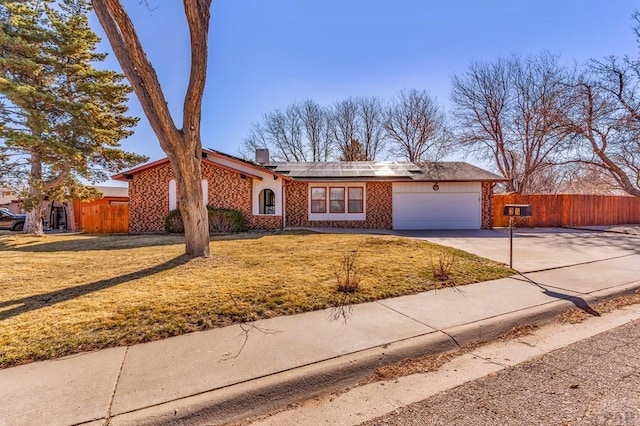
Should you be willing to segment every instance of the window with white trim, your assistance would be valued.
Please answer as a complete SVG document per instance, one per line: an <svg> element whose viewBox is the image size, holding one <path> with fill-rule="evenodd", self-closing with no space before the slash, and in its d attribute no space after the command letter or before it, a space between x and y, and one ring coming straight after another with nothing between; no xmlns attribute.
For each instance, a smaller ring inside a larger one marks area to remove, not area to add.
<svg viewBox="0 0 640 426"><path fill-rule="evenodd" d="M341 214L360 214L364 213L364 186L357 186L339 187L329 186L327 187L311 187L311 198L310 213L314 214L318 213Z"/></svg>

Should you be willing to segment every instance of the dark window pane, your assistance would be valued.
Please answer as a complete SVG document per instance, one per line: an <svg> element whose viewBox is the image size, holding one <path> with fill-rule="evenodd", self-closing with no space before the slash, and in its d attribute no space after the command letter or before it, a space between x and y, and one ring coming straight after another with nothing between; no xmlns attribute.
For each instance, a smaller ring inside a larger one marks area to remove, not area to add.
<svg viewBox="0 0 640 426"><path fill-rule="evenodd" d="M363 198L363 188L361 187L351 187L348 189L349 195L349 199L352 200L350 199L357 200L355 199L362 200Z"/></svg>
<svg viewBox="0 0 640 426"><path fill-rule="evenodd" d="M348 204L349 208L349 213L363 213L363 201L361 200L352 200L350 199Z"/></svg>
<svg viewBox="0 0 640 426"><path fill-rule="evenodd" d="M330 188L330 213L345 213L345 188L338 187L336 188Z"/></svg>
<svg viewBox="0 0 640 426"><path fill-rule="evenodd" d="M314 213L326 213L326 204L325 200L312 200L311 203L311 212Z"/></svg>
<svg viewBox="0 0 640 426"><path fill-rule="evenodd" d="M330 205L330 213L344 213L345 211L345 204L344 200L331 200Z"/></svg>
<svg viewBox="0 0 640 426"><path fill-rule="evenodd" d="M330 188L330 199L333 200L344 200L345 196L345 188Z"/></svg>
<svg viewBox="0 0 640 426"><path fill-rule="evenodd" d="M312 200L325 200L326 198L326 188L312 188L311 193Z"/></svg>

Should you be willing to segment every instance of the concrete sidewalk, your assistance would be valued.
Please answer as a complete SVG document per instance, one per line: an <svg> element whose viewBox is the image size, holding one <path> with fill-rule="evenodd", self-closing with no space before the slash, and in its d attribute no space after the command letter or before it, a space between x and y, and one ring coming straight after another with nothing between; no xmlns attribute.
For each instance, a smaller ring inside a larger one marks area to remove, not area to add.
<svg viewBox="0 0 640 426"><path fill-rule="evenodd" d="M640 288L640 255L635 244L615 252L607 249L599 259L503 279L358 305L343 311L330 309L189 334L156 342L106 350L0 370L0 425L81 424L109 425L174 422L188 418L194 423L232 420L286 403L314 392L328 391L353 383L368 374L375 366L396 361L406 357L452 350L469 342L489 339L516 326L548 320L560 312L577 306L585 309L596 301Z"/></svg>

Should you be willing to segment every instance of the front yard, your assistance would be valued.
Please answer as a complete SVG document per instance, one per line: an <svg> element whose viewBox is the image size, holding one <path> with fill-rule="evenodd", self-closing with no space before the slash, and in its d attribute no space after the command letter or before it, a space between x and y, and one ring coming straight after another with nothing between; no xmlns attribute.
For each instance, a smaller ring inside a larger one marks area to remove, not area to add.
<svg viewBox="0 0 640 426"><path fill-rule="evenodd" d="M458 250L400 237L309 233L243 234L211 239L211 258L189 259L182 255L184 248L182 236L117 236L53 235L41 238L13 234L0 236L0 368L36 360L54 358L73 353L121 345L128 345L240 322L325 308L346 303L356 303L504 277L514 272L502 265ZM345 256L355 252L362 279L359 292L346 294L338 292L335 271ZM455 260L449 279L445 281L433 279L432 265L453 255Z"/></svg>

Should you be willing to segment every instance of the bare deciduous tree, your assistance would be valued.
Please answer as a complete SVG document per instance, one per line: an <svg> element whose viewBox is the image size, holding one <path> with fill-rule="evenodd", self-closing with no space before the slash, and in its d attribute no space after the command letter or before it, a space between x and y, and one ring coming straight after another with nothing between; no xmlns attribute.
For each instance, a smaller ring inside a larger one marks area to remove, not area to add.
<svg viewBox="0 0 640 426"><path fill-rule="evenodd" d="M253 124L249 135L243 142L241 154L250 159L257 148L269 148L272 152L274 161L325 161L333 159L354 157L353 153L357 151L356 157L361 160L374 160L383 152L385 145L384 115L380 99L375 97L362 97L360 98L350 98L337 102L331 108L324 108L311 99L289 105L284 112L278 109L264 115L261 123ZM352 141L357 140L360 146L354 151Z"/></svg>
<svg viewBox="0 0 640 426"><path fill-rule="evenodd" d="M359 112L359 107L355 99L349 98L335 103L328 114L330 114L329 123L334 143L341 157L345 157L345 153L349 152L352 141L358 138L357 132L358 128Z"/></svg>
<svg viewBox="0 0 640 426"><path fill-rule="evenodd" d="M428 92L411 89L407 91L401 91L391 104L387 110L384 124L388 140L392 144L391 153L413 162L434 161L442 157L446 152L449 140L446 128L446 118L444 112L435 99Z"/></svg>
<svg viewBox="0 0 640 426"><path fill-rule="evenodd" d="M385 117L384 116L384 110L382 102L378 97L361 97L356 100L359 107L359 123L358 136L363 148L365 154L365 159L370 161L375 160L383 153L386 145L386 134L384 126Z"/></svg>
<svg viewBox="0 0 640 426"><path fill-rule="evenodd" d="M325 109L316 102L310 99L305 99L302 103L298 105L299 114L304 125L304 133L308 142L309 150L311 153L310 161L326 161L330 159L333 150L331 140L328 119Z"/></svg>
<svg viewBox="0 0 640 426"><path fill-rule="evenodd" d="M571 89L571 106L566 115L568 129L572 132L576 142L573 148L576 157L572 161L585 165L591 170L597 170L596 176L605 177L605 181L614 181L617 188L631 195L640 196L640 61L627 57L619 58L612 56L603 60L593 61L586 66L582 74L573 78L569 85ZM634 31L637 41L640 42L640 13L636 10L632 16L635 21Z"/></svg>
<svg viewBox="0 0 640 426"><path fill-rule="evenodd" d="M191 45L191 66L189 82L183 105L183 121L180 129L175 125L156 73L143 48L134 26L119 0L92 0L93 7L124 73L131 84L153 129L157 136L161 147L168 157L176 177L179 199L179 206L185 226L186 253L192 256L209 256L209 237L207 212L204 205L201 184L201 163L202 147L200 129L202 110L202 101L205 84L207 67L208 39L211 0L184 0L184 8L189 30Z"/></svg>
<svg viewBox="0 0 640 426"><path fill-rule="evenodd" d="M553 180L557 187L555 191L548 191L550 192L570 194L588 194L611 195L620 195L621 191L615 181L607 171L599 167L595 167L582 163L568 163L559 166L553 169L555 175Z"/></svg>
<svg viewBox="0 0 640 426"><path fill-rule="evenodd" d="M349 98L335 103L330 112L330 127L334 142L341 158L348 158L353 156L354 151L353 140L358 141L359 145L357 157L364 161L372 161L382 154L385 147L384 113L382 103L378 97L369 97Z"/></svg>
<svg viewBox="0 0 640 426"><path fill-rule="evenodd" d="M312 100L307 99L302 102L289 105L284 111L277 109L264 115L262 123L254 123L248 137L243 142L241 153L247 158L251 158L256 148L269 148L273 158L279 161L326 161L332 155L332 145L328 125L328 118L325 110Z"/></svg>
<svg viewBox="0 0 640 426"><path fill-rule="evenodd" d="M543 192L548 185L549 169L553 167L561 146L567 141L568 133L562 124L564 110L567 106L566 87L564 83L565 71L559 64L557 56L544 53L536 57L500 59L492 63L474 62L464 74L453 78L451 99L455 105L454 116L457 126L456 139L461 145L480 157L491 161L502 176L508 179L506 191L522 193Z"/></svg>
<svg viewBox="0 0 640 426"><path fill-rule="evenodd" d="M637 70L630 61L619 62L615 57L604 61L592 63L583 74L576 77L571 85L571 107L566 114L566 123L568 130L575 136L571 162L578 162L593 168L600 169L614 180L618 188L631 195L640 196L640 116L639 87L640 81Z"/></svg>
<svg viewBox="0 0 640 426"><path fill-rule="evenodd" d="M288 161L307 161L306 152L303 141L303 123L300 117L299 110L295 105L291 105L284 111L276 110L268 114L265 119L264 129L269 138L275 146L280 155Z"/></svg>

